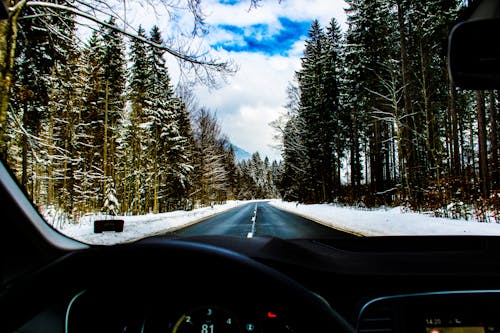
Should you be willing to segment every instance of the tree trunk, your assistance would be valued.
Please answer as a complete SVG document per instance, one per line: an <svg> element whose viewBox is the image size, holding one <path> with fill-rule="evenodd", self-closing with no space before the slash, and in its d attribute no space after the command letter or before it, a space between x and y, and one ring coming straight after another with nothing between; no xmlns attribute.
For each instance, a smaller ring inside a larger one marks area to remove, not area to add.
<svg viewBox="0 0 500 333"><path fill-rule="evenodd" d="M22 164L21 179L21 184L23 188L27 189L27 185L28 163L28 137L27 133L23 132L21 141L22 149L22 159L21 166ZM28 106L26 101L24 105L23 120L23 125L24 131L27 131L28 125Z"/></svg>
<svg viewBox="0 0 500 333"><path fill-rule="evenodd" d="M449 106L451 118L451 156L452 154L451 172L453 176L459 176L461 172L460 159L459 139L458 132L457 120L456 99L456 89L454 83L450 80L450 104Z"/></svg>
<svg viewBox="0 0 500 333"><path fill-rule="evenodd" d="M428 69L428 62L423 49L422 41L420 39L419 45L421 76L421 94L423 101L423 113L425 116L425 120L423 128L425 134L426 160L427 166L425 170L426 174L436 177L438 176L434 169L439 165L437 158L435 142L434 136L435 134L434 117L430 105L430 98L429 93L427 67Z"/></svg>
<svg viewBox="0 0 500 333"><path fill-rule="evenodd" d="M13 73L15 54L17 35L18 31L17 26L17 19L27 0L25 0L18 3L16 1L11 5L15 5L9 15L9 19L5 20L0 20L0 158L7 159L7 151L6 126L8 107L9 105L10 89L13 79Z"/></svg>
<svg viewBox="0 0 500 333"><path fill-rule="evenodd" d="M154 181L153 188L154 186L153 203L153 213L156 214L159 212L159 206L158 193L159 183L158 178L158 174L157 169L154 176Z"/></svg>
<svg viewBox="0 0 500 333"><path fill-rule="evenodd" d="M403 133L402 150L404 157L407 161L405 170L406 188L405 194L408 199L413 200L413 193L412 188L414 185L414 164L415 166L412 144L412 136L411 129L413 128L412 123L412 116L407 116L405 122L401 124ZM404 106L404 112L402 112L402 116L411 114L411 106L409 93L408 89L409 85L408 70L408 63L404 30L404 23L403 12L401 6L401 0L396 0L398 19L398 24L400 44L401 69L402 75L403 94Z"/></svg>
<svg viewBox="0 0 500 333"><path fill-rule="evenodd" d="M351 150L351 192L352 200L356 201L358 198L358 186L360 185L360 181L359 177L360 173L359 167L360 163L359 156L359 143L356 114L352 113L351 118L353 123L352 125Z"/></svg>
<svg viewBox="0 0 500 333"><path fill-rule="evenodd" d="M54 158L54 111L51 106L49 109L49 123L47 143L48 143L48 161L46 169L47 171L47 194L46 205L49 206L54 204L55 200L55 193L54 189L55 185Z"/></svg>
<svg viewBox="0 0 500 333"><path fill-rule="evenodd" d="M478 128L479 157L479 173L481 193L485 199L489 194L488 167L487 164L487 150L486 119L485 115L484 94L481 90L476 92L477 104Z"/></svg>
<svg viewBox="0 0 500 333"><path fill-rule="evenodd" d="M106 80L105 93L105 98L104 119L104 136L103 141L104 139L103 148L103 170L105 179L108 175L108 162L107 158L108 146L107 148L108 142L108 119L109 97L109 82L110 81ZM107 180L106 178L106 182L107 184Z"/></svg>
<svg viewBox="0 0 500 333"><path fill-rule="evenodd" d="M497 117L496 100L495 92L491 91L489 94L489 103L490 125L490 143L491 165L492 169L491 174L491 181L492 189L496 190L500 189L499 174L499 168L498 141L498 135L497 126L498 126L496 118Z"/></svg>
<svg viewBox="0 0 500 333"><path fill-rule="evenodd" d="M459 140L460 154L460 163L463 169L466 164L466 151L465 146L466 140L464 132L465 127L465 123L466 121L464 116L459 116L457 113L458 127Z"/></svg>

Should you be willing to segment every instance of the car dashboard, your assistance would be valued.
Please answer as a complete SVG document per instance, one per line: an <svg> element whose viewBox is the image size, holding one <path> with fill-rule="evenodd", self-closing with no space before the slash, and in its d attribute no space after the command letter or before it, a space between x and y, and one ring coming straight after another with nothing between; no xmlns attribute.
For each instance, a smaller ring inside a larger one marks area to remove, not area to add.
<svg viewBox="0 0 500 333"><path fill-rule="evenodd" d="M500 290L472 290L470 291L457 291L399 295L375 299L367 303L360 312L357 322L357 332L362 333L387 332L401 332L450 333L495 333L500 331L500 320L496 306L500 300Z"/></svg>
<svg viewBox="0 0 500 333"><path fill-rule="evenodd" d="M5 316L20 324L6 332L201 332L330 332L389 333L395 332L424 333L496 333L500 328L497 312L500 302L499 257L495 237L385 237L327 240L287 240L271 238L238 239L220 236L204 236L176 240L157 237L126 245L94 248L70 254L34 273L28 278L2 291L0 307Z"/></svg>

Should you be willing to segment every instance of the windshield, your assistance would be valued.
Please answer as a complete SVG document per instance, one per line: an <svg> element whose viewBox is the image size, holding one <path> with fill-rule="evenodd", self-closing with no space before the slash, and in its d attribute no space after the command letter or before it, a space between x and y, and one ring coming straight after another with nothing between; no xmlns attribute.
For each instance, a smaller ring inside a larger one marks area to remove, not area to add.
<svg viewBox="0 0 500 333"><path fill-rule="evenodd" d="M45 2L9 0L10 19L0 21L0 101L0 146L2 157L48 224L67 235L90 244L110 244L132 241L156 234L177 237L200 235L224 235L236 237L325 238L400 235L500 235L499 125L496 120L500 97L497 91L469 91L456 88L448 74L446 52L448 32L468 5L468 1L343 0L268 0L102 1L94 0Z"/></svg>

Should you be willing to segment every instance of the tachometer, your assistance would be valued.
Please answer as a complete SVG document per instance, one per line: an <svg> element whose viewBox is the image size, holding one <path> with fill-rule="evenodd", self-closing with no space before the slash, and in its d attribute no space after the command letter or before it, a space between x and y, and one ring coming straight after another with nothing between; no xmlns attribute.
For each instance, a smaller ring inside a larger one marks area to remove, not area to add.
<svg viewBox="0 0 500 333"><path fill-rule="evenodd" d="M177 321L174 326L172 333L230 333L243 332L237 319L228 311L219 307L200 307L184 313Z"/></svg>

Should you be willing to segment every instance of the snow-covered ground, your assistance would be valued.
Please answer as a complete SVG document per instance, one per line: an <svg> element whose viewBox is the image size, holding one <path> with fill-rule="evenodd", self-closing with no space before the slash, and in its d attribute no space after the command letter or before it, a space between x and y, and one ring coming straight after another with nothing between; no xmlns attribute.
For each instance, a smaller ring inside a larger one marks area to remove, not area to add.
<svg viewBox="0 0 500 333"><path fill-rule="evenodd" d="M359 235L368 236L411 235L500 235L500 224L494 223L481 223L472 221L437 218L426 214L403 212L401 208L375 209L360 209L328 204L307 205L273 199L268 202L277 207L303 216L324 224ZM226 204L186 211L178 211L166 213L135 216L119 216L114 218L125 220L124 231L119 233L107 232L97 234L93 233L93 221L97 219L105 219L105 216L85 216L76 224L65 224L58 228L63 234L89 244L103 244L107 245L131 241L150 236L178 229L187 225L193 224L215 215L250 202L248 201L228 201Z"/></svg>
<svg viewBox="0 0 500 333"><path fill-rule="evenodd" d="M312 205L298 204L294 202L284 202L281 200L271 200L270 203L277 207L315 220L325 224L333 226L339 229L352 232L356 234L367 236L410 235L500 235L500 224L496 223L483 223L472 221L438 218L428 215L419 213L403 212L401 207L393 208L368 210L341 206L330 204L318 204Z"/></svg>
<svg viewBox="0 0 500 333"><path fill-rule="evenodd" d="M132 216L115 216L114 219L120 219L124 220L124 231L119 233L111 232L106 232L95 234L93 227L93 221L97 219L106 219L106 216L101 215L97 216L86 216L80 219L79 223L75 224L66 224L56 229L62 233L73 238L89 244L97 244L108 245L137 240L149 236L160 234L166 232L173 231L184 226L195 223L243 204L249 203L247 201L229 201L225 204L196 209L191 211L176 211L167 213Z"/></svg>

